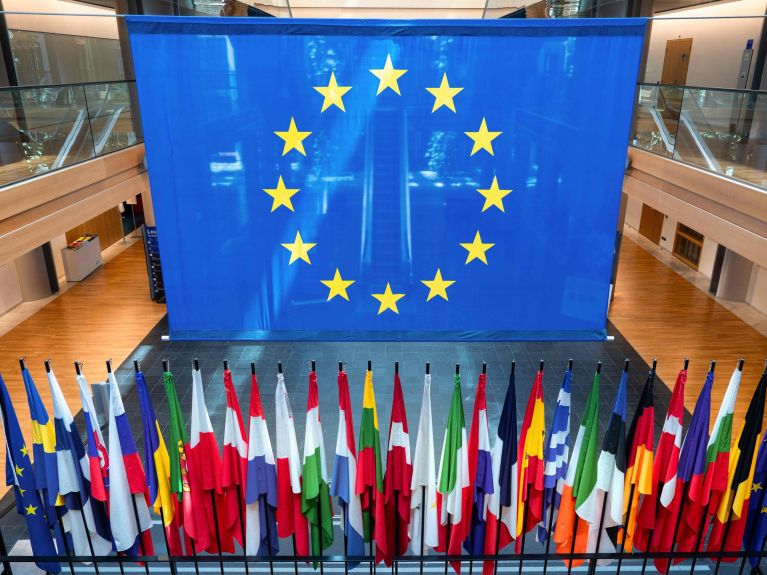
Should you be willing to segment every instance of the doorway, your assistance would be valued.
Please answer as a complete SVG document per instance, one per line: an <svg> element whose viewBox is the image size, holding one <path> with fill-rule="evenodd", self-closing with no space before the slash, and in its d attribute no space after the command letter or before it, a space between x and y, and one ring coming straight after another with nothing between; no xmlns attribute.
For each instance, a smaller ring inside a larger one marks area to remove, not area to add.
<svg viewBox="0 0 767 575"><path fill-rule="evenodd" d="M686 85L693 38L681 38L667 41L661 77L661 83L680 86Z"/></svg>
<svg viewBox="0 0 767 575"><path fill-rule="evenodd" d="M661 237L665 214L643 203L639 229L640 233L655 244L659 245Z"/></svg>

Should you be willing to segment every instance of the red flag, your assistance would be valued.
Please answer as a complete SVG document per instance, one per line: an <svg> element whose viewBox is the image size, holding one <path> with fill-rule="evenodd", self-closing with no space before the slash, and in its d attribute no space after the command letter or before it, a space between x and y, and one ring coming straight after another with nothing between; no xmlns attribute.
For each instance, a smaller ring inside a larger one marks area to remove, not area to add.
<svg viewBox="0 0 767 575"><path fill-rule="evenodd" d="M245 515L245 492L247 472L247 463L248 445L240 408L230 369L225 369L224 374L224 383L227 403L225 421L223 456L223 471L222 486L226 499L226 510L228 518L226 526L230 536L237 540L240 545L244 547L243 536L244 528L243 519Z"/></svg>
<svg viewBox="0 0 767 575"><path fill-rule="evenodd" d="M199 539L195 538L196 551L223 552L234 552L233 540L227 528L229 523L225 497L223 492L221 475L222 461L204 400L201 374L199 370L193 368L193 376L190 448L188 452L189 473L192 484L200 489L202 508L194 507L192 513L199 518L204 517L210 534L210 544L205 548L198 544ZM218 527L218 538L215 534Z"/></svg>
<svg viewBox="0 0 767 575"><path fill-rule="evenodd" d="M658 501L664 507L668 507L673 500L676 487L678 464L682 441L684 406L684 390L688 372L684 369L679 372L673 389L669 407L660 438L653 468L653 484L655 488L651 494L644 497L638 510L636 530L634 536L634 546L641 551L648 551L648 545L655 529L664 530L662 522L667 520L668 514L658 514Z"/></svg>
<svg viewBox="0 0 767 575"><path fill-rule="evenodd" d="M406 411L399 374L395 372L393 398L389 432L386 471L384 479L385 522L387 527L387 549L390 556L383 559L390 566L393 555L402 555L406 553L409 540L410 505L412 466Z"/></svg>

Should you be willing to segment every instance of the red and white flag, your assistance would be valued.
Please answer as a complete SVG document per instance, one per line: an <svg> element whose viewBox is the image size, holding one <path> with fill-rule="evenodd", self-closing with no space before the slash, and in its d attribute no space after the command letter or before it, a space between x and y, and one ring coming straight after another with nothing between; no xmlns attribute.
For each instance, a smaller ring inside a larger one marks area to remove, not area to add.
<svg viewBox="0 0 767 575"><path fill-rule="evenodd" d="M218 552L220 543L220 550L226 552L234 552L233 540L227 528L229 522L225 498L222 486L222 461L204 399L201 372L197 369L192 370L192 400L190 446L188 457L189 470L192 484L202 492L202 509L195 509L194 512L200 520L204 517L211 535L208 547L204 549L198 547L196 551ZM218 527L218 538L214 535Z"/></svg>
<svg viewBox="0 0 767 575"><path fill-rule="evenodd" d="M226 369L223 374L227 406L226 410L224 435L222 487L226 498L226 509L228 520L226 526L230 537L233 537L243 548L245 544L243 540L245 508L245 490L246 486L248 445L245 435L245 431L240 408L230 369Z"/></svg>

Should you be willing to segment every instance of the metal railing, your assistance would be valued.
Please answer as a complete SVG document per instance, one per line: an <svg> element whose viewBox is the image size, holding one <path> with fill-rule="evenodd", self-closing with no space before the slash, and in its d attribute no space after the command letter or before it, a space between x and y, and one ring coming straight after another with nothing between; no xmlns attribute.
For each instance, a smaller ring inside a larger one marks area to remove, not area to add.
<svg viewBox="0 0 767 575"><path fill-rule="evenodd" d="M767 188L767 92L653 84L639 84L635 114L634 130L631 143L635 147L729 177Z"/></svg>
<svg viewBox="0 0 767 575"><path fill-rule="evenodd" d="M135 125L134 108L136 97L134 80L92 83L0 88L0 187L100 156L139 143L141 139Z"/></svg>

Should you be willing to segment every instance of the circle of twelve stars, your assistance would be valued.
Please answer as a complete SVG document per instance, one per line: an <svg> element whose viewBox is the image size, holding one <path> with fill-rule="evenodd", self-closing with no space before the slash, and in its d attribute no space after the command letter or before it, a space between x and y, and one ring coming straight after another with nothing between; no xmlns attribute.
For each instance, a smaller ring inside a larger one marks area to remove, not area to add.
<svg viewBox="0 0 767 575"><path fill-rule="evenodd" d="M379 81L376 96L389 89L401 96L398 81L408 70L395 68L388 54L383 68L369 70ZM333 106L345 112L343 97L352 87L338 85L334 72L331 73L328 85L312 87L324 97L321 114ZM435 98L432 113L444 106L456 114L454 99L464 88L449 86L447 74L443 73L440 87L426 87L427 91ZM478 130L464 132L473 142L470 157L482 150L494 156L492 142L503 132L489 131L484 116ZM284 141L283 157L293 149L306 157L303 141L312 133L299 130L292 116L287 131L274 131L276 135ZM296 188L287 188L280 174L276 187L263 190L273 199L271 213L281 207L294 211L292 197L300 191ZM501 189L495 176L489 188L476 190L485 198L482 212L494 207L505 213L503 198L511 193L512 189ZM318 244L304 241L299 231L297 231L293 242L280 244L290 252L289 266L301 259L311 266L309 252ZM496 244L483 242L479 230L472 241L458 244L467 251L465 266L476 259L487 265L487 252ZM347 290L356 280L344 279L337 267L333 278L319 281L329 289L327 301L339 296L349 301ZM438 296L448 301L447 289L456 282L443 278L441 270L437 268L434 278L420 281L429 289L426 301ZM379 303L378 315L389 310L399 315L397 302L407 294L393 292L388 281L384 292L371 294Z"/></svg>

